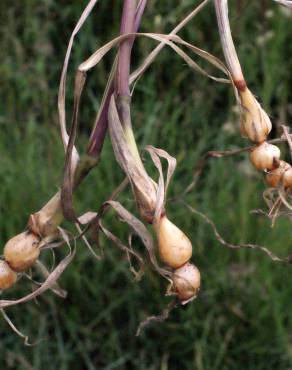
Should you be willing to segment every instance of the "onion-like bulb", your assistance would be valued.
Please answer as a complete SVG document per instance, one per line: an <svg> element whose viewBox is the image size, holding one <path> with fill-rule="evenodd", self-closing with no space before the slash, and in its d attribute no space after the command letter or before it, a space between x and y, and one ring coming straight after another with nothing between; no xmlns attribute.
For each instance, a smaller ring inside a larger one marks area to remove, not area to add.
<svg viewBox="0 0 292 370"><path fill-rule="evenodd" d="M4 248L4 257L7 262L13 270L19 272L24 271L31 267L35 262L39 256L40 252L39 246L40 238L31 232L27 231L17 235L11 239L7 242Z"/></svg>
<svg viewBox="0 0 292 370"><path fill-rule="evenodd" d="M158 236L159 252L162 261L170 267L177 268L181 266L187 262L190 258L192 254L192 246L191 242L185 234L165 216L163 215L156 226L156 231Z"/></svg>
<svg viewBox="0 0 292 370"><path fill-rule="evenodd" d="M292 188L292 168L290 165L290 168L286 170L283 176L283 184L285 188Z"/></svg>
<svg viewBox="0 0 292 370"><path fill-rule="evenodd" d="M174 289L180 301L184 302L196 297L199 291L200 287L201 278L199 269L194 265L190 263L186 263L186 264L176 270L175 271L172 278L174 286Z"/></svg>
<svg viewBox="0 0 292 370"><path fill-rule="evenodd" d="M14 285L17 279L17 275L4 260L0 260L0 290L8 289L9 288Z"/></svg>
<svg viewBox="0 0 292 370"><path fill-rule="evenodd" d="M281 160L279 164L279 167L267 173L266 178L266 180L269 186L273 187L277 187L282 182L285 187L284 181L285 176L286 178L286 186L289 187L287 184L289 181L292 186L291 175L291 166L286 162ZM288 176L286 177L286 173L288 172L289 170Z"/></svg>
<svg viewBox="0 0 292 370"><path fill-rule="evenodd" d="M251 161L254 166L259 170L271 170L279 166L279 159L281 154L280 150L277 146L264 142L251 151L250 158Z"/></svg>
<svg viewBox="0 0 292 370"><path fill-rule="evenodd" d="M272 128L271 122L267 114L260 105L254 96L248 88L243 89L245 90L240 91L240 97L243 111L241 118L241 127L240 127L242 135L248 137L252 141L258 143L265 141L268 135Z"/></svg>

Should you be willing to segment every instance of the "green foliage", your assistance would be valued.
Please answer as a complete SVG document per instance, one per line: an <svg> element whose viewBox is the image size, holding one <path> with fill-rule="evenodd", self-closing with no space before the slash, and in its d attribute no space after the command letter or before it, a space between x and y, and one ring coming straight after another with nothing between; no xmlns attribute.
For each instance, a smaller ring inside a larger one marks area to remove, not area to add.
<svg viewBox="0 0 292 370"><path fill-rule="evenodd" d="M138 338L134 335L140 322L148 316L160 313L167 305L169 298L164 297L165 283L149 268L140 283L134 282L125 256L108 241L102 240L103 260L95 261L82 243L78 243L78 254L59 282L70 294L64 301L47 293L36 302L6 310L16 325L33 339L45 339L35 347L24 347L22 341L11 332L7 324L1 319L0 364L2 369L134 369L144 370L225 369L292 369L291 322L292 301L291 270L273 262L259 251L232 251L222 247L202 219L192 215L179 203L169 202L169 215L193 240L194 249L193 260L202 272L202 290L198 299L187 306L175 309L166 322L150 327ZM69 35L85 3L80 1L28 0L13 3L2 0L0 6L1 22L0 111L1 243L22 230L30 213L38 209L55 191L61 177L63 154L58 132L57 105L58 82ZM230 86L217 84L192 72L171 50L165 49L137 85L133 99L133 122L137 140L141 147L150 144L164 148L178 159L178 166L170 191L170 198L181 194L190 182L197 161L206 150L226 149L247 144L239 135L238 117L234 112L235 103ZM274 123L291 121L292 46L291 13L284 12L275 4L265 1L251 2L246 0L233 2L231 16L234 34L246 75L251 87L272 115ZM280 219L273 230L266 219L250 214L250 210L263 207L262 192L265 188L261 175L252 170L245 155L230 159L211 159L195 190L185 198L188 203L209 215L226 239L233 242L252 242L267 246L278 255L285 256L291 253L290 222ZM68 108L72 105L71 87L75 68L98 47L117 34L121 2L107 1L99 4L77 39L74 49L68 84ZM76 194L75 203L79 211L96 210L124 177L115 162L107 139L100 165L89 176ZM99 105L113 53L89 75L87 90L82 101L78 146L83 149ZM199 1L184 0L178 3L150 1L142 25L144 31L167 32ZM186 40L221 56L213 9L211 3L181 34ZM139 40L134 56L135 65L145 57L155 43L145 40ZM114 217L107 217L107 226L121 237L127 238L126 228ZM129 209L135 209L129 192L120 199ZM24 294L24 289L20 283L8 296ZM47 262L52 261L48 253Z"/></svg>

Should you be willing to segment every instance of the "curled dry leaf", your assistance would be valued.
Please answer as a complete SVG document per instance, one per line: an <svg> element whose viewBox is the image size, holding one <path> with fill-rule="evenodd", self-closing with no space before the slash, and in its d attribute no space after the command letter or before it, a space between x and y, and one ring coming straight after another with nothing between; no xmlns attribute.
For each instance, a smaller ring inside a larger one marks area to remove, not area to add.
<svg viewBox="0 0 292 370"><path fill-rule="evenodd" d="M59 286L58 282L57 281L51 286L50 290L60 297L64 299L67 297L67 291L63 289ZM46 279L49 277L50 273L45 265L39 260L37 260L35 265L38 270L42 276ZM42 283L39 284L42 285Z"/></svg>
<svg viewBox="0 0 292 370"><path fill-rule="evenodd" d="M49 275L41 286L31 293L19 299L13 300L0 300L0 308L3 308L23 303L30 301L34 299L38 296L45 292L45 291L54 287L57 281L66 268L74 258L76 251L75 246L72 251L70 249L70 253L55 267L53 271L51 271Z"/></svg>
<svg viewBox="0 0 292 370"><path fill-rule="evenodd" d="M143 259L140 255L139 253L135 252L131 246L131 245L127 246L117 237L111 232L104 227L101 221L99 221L99 226L102 231L106 237L110 240L116 245L123 251L126 253L128 261L130 265L130 269L131 271L134 275L136 280L139 281L141 278L144 272L144 266ZM137 270L133 267L131 260L131 256L132 257L136 258L137 262L138 262L140 267L139 271L135 271Z"/></svg>
<svg viewBox="0 0 292 370"><path fill-rule="evenodd" d="M80 224L85 225L91 223L97 216L98 215L97 212L96 212L89 211L87 212L82 215L78 217L78 220Z"/></svg>
<svg viewBox="0 0 292 370"><path fill-rule="evenodd" d="M67 132L66 123L66 87L67 73L69 61L75 37L81 28L91 12L98 0L90 0L84 10L73 31L70 38L66 53L62 71L59 88L58 99L59 120L62 138L65 151L66 152L69 141L69 136ZM72 149L72 167L71 169L73 174L79 158L78 152L74 146Z"/></svg>
<svg viewBox="0 0 292 370"><path fill-rule="evenodd" d="M85 82L85 74L78 71L77 72L75 80L74 93L74 104L73 108L72 121L70 131L68 144L66 148L66 154L64 167L63 182L61 192L61 199L62 211L65 218L72 222L79 222L73 207L73 198L74 176L77 163L74 163L73 152L77 129L80 100Z"/></svg>
<svg viewBox="0 0 292 370"><path fill-rule="evenodd" d="M113 201L107 201L106 204L110 205L116 212L121 219L128 224L133 232L140 238L147 250L149 257L151 263L154 268L159 274L168 279L171 274L168 270L160 267L157 261L155 252L154 243L151 235L143 223L139 220L122 206L119 202Z"/></svg>
<svg viewBox="0 0 292 370"><path fill-rule="evenodd" d="M24 334L18 329L16 327L13 323L11 319L9 318L7 314L3 308L1 308L0 311L3 317L10 327L18 336L24 340L24 345L29 347L34 346L41 342L43 340L39 340L33 343L30 343L29 340L29 336L28 336Z"/></svg>
<svg viewBox="0 0 292 370"><path fill-rule="evenodd" d="M162 49L165 47L166 44L163 40L160 44L155 47L150 54L146 57L144 61L130 76L129 83L130 85L136 81L146 70L151 64ZM170 34L175 35L203 9L210 1L211 0L205 0L201 3L178 24L170 33Z"/></svg>
<svg viewBox="0 0 292 370"><path fill-rule="evenodd" d="M159 173L159 178L158 182L156 206L155 211L154 219L154 223L157 223L165 212L164 208L165 204L166 194L172 177L176 167L176 159L168 154L167 152L161 149L148 145L145 149L150 155L153 162ZM162 170L161 157L167 160L168 165L167 169L166 182L164 181L163 168Z"/></svg>
<svg viewBox="0 0 292 370"><path fill-rule="evenodd" d="M97 65L106 54L114 47L118 45L125 40L129 38L138 37L145 37L150 38L159 42L163 42L174 50L178 55L184 59L187 64L198 72L218 82L226 83L230 83L230 79L231 79L229 71L223 63L217 58L211 54L185 41L177 35L170 34L166 35L165 34L145 33L132 33L120 36L119 36L109 42L100 48L78 67L79 72L86 72ZM208 73L203 69L179 47L175 44L178 44L184 46L196 54L227 75L228 79L220 78L213 76ZM143 73L145 69L141 69L139 73ZM141 74L136 74L137 79Z"/></svg>

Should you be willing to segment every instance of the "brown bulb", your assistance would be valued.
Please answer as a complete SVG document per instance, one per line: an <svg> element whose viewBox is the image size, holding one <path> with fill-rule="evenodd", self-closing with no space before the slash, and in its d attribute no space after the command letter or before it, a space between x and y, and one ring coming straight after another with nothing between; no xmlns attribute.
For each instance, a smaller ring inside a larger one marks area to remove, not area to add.
<svg viewBox="0 0 292 370"><path fill-rule="evenodd" d="M279 163L280 153L281 155L280 150L277 146L265 142L259 145L251 151L250 156L251 163L259 170L271 170L277 167L278 167Z"/></svg>
<svg viewBox="0 0 292 370"><path fill-rule="evenodd" d="M158 235L159 253L162 261L169 266L173 268L177 268L181 266L187 262L191 258L192 252L192 245L190 241L186 235L164 215L160 220L158 225L156 226L156 230Z"/></svg>
<svg viewBox="0 0 292 370"><path fill-rule="evenodd" d="M40 241L39 237L34 234L30 232L24 232L17 235L11 239L7 242L4 248L4 255L5 259L10 266L13 270L19 272L24 271L31 267L35 262L39 256L40 252L39 245Z"/></svg>
<svg viewBox="0 0 292 370"><path fill-rule="evenodd" d="M252 142L261 143L265 141L268 135L271 130L272 126L271 122L267 114L260 105L254 96L248 88L240 91L240 97L243 111L241 118L241 127L240 127L242 135L249 138Z"/></svg>
<svg viewBox="0 0 292 370"><path fill-rule="evenodd" d="M201 280L200 273L199 269L194 265L190 263L186 263L186 264L176 270L173 275L173 282L175 291L180 301L184 302L196 297L200 288L200 284Z"/></svg>
<svg viewBox="0 0 292 370"><path fill-rule="evenodd" d="M283 184L285 188L292 188L292 169L290 165L290 168L286 170L283 176Z"/></svg>
<svg viewBox="0 0 292 370"><path fill-rule="evenodd" d="M9 288L14 285L17 279L17 275L4 260L0 260L0 290L4 290Z"/></svg>
<svg viewBox="0 0 292 370"><path fill-rule="evenodd" d="M291 167L287 162L281 160L279 163L279 167L268 172L266 176L266 180L269 186L273 187L277 187L278 186L283 182L284 185L284 175L288 170L290 174L292 172L290 171ZM292 175L288 176L286 179L286 183L290 182L289 181L289 177Z"/></svg>

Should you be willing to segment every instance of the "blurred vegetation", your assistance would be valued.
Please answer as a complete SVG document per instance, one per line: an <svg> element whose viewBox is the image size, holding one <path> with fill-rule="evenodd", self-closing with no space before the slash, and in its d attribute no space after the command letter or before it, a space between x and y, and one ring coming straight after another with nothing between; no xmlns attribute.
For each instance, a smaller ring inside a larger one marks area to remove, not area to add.
<svg viewBox="0 0 292 370"><path fill-rule="evenodd" d="M78 255L59 281L70 293L66 301L47 293L35 302L7 310L15 325L34 340L45 339L34 347L25 347L4 321L0 320L0 369L13 369L103 370L118 369L159 370L214 369L292 369L292 300L291 269L273 262L259 251L228 251L217 242L209 226L178 203L169 202L169 214L193 241L193 260L201 270L203 282L200 297L189 305L175 309L166 322L148 327L138 339L135 334L140 321L163 310L169 301L164 295L166 284L149 268L140 283L134 282L125 256L110 242L103 240L101 244L103 259L99 262L78 242ZM18 2L2 0L0 4L1 63L0 68L0 109L1 243L22 230L30 213L38 209L55 192L60 181L64 156L59 136L57 109L58 82L69 36L87 1L25 0ZM247 144L239 135L238 122L232 90L228 85L220 85L193 72L171 51L165 48L136 86L133 101L133 119L136 136L141 148L148 143L163 148L178 158L178 165L169 196L180 195L190 182L197 161L207 150L226 149ZM231 2L230 12L233 31L243 66L252 91L258 96L273 119L275 126L292 120L292 13L267 0L257 1L240 0ZM265 187L262 177L249 166L247 154L236 157L211 160L195 189L187 196L186 201L212 218L226 239L233 242L251 242L265 245L281 257L291 253L291 223L280 219L272 230L268 220L249 212L263 206L262 193ZM97 48L117 34L122 1L100 1L80 33L74 46L68 82L68 113L72 103L72 83L75 68ZM89 176L76 194L75 203L79 212L97 209L124 177L115 162L107 139L100 164ZM111 53L89 76L86 92L82 101L78 147L84 150L89 132L99 105L114 53ZM199 1L179 1L149 1L141 30L155 32L169 32ZM211 3L179 34L190 42L222 57ZM137 42L133 62L136 66L155 44L150 40L142 39ZM127 229L111 214L107 219L107 226L126 241ZM24 294L30 286L20 284L4 297ZM120 200L131 210L135 210L128 191ZM49 254L46 261L53 262ZM218 73L202 63L210 71Z"/></svg>

